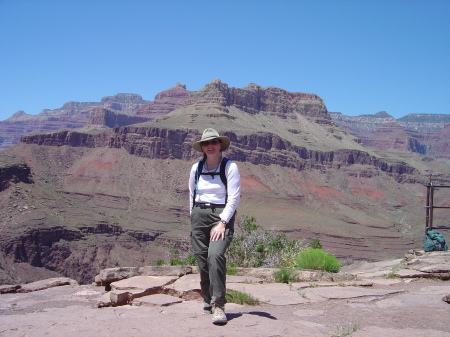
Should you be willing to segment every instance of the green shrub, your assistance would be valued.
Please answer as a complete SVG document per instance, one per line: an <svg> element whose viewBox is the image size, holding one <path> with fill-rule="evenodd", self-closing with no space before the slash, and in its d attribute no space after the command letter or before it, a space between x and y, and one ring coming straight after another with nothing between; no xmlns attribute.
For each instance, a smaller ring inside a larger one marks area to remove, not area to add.
<svg viewBox="0 0 450 337"><path fill-rule="evenodd" d="M170 254L175 255L179 255L180 253L178 249L172 249L168 252L170 252Z"/></svg>
<svg viewBox="0 0 450 337"><path fill-rule="evenodd" d="M237 266L233 263L227 263L226 266L226 274L229 275L235 275L237 271Z"/></svg>
<svg viewBox="0 0 450 337"><path fill-rule="evenodd" d="M274 272L274 278L276 282L281 283L286 283L288 284L296 281L299 274L298 271L289 268L283 267L278 270Z"/></svg>
<svg viewBox="0 0 450 337"><path fill-rule="evenodd" d="M173 258L169 260L169 264L170 266L183 265L187 265L186 260L184 260L177 258Z"/></svg>
<svg viewBox="0 0 450 337"><path fill-rule="evenodd" d="M312 243L309 246L310 248L315 249L322 249L322 244L321 244L319 239L315 238L317 239L314 239Z"/></svg>
<svg viewBox="0 0 450 337"><path fill-rule="evenodd" d="M242 292L229 289L228 289L226 294L226 298L227 302L232 303L234 303L244 305L257 305L261 302L256 298L249 294Z"/></svg>
<svg viewBox="0 0 450 337"><path fill-rule="evenodd" d="M188 254L185 259L187 265L193 266L197 264L195 257L193 254Z"/></svg>
<svg viewBox="0 0 450 337"><path fill-rule="evenodd" d="M316 249L310 249L306 251L300 253L297 258L297 267L303 269L323 270L324 271L336 273L339 272L341 265L335 257L329 253L324 252L322 249Z"/></svg>
<svg viewBox="0 0 450 337"><path fill-rule="evenodd" d="M159 266L163 266L165 264L164 260L160 259L158 261L157 259L156 265Z"/></svg>
<svg viewBox="0 0 450 337"><path fill-rule="evenodd" d="M170 266L181 265L197 265L195 257L192 253L190 253L186 255L186 253L181 253L180 250L176 249L171 249L169 252L171 257L169 260L169 264Z"/></svg>

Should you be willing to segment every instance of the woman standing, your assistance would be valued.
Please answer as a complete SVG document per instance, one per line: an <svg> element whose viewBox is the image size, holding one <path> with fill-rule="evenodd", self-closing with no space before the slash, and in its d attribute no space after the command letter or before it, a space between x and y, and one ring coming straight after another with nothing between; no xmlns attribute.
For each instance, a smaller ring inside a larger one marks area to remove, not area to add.
<svg viewBox="0 0 450 337"><path fill-rule="evenodd" d="M189 183L191 224L191 241L193 252L199 267L201 291L204 301L204 312L213 314L212 318L213 324L224 324L228 321L224 311L226 290L226 263L225 252L233 238L235 215L240 199L241 182L237 165L226 158L222 158L222 152L229 147L230 141L228 137L220 136L216 130L209 128L204 130L201 140L196 142L192 145L195 150L203 153L203 158L191 167Z"/></svg>

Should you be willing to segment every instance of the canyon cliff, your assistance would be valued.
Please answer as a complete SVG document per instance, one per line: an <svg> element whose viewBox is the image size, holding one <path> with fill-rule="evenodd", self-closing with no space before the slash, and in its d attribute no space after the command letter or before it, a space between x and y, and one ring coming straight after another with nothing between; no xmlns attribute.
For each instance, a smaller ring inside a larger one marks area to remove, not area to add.
<svg viewBox="0 0 450 337"><path fill-rule="evenodd" d="M200 158L190 145L199 139L204 128L212 127L230 138L231 146L225 155L237 163L242 176L242 201L238 210L238 219L243 215L254 216L259 225L308 243L318 237L326 250L344 260L376 260L401 256L410 248L421 248L424 228L425 186L432 174L434 182L449 183L449 167L443 163L410 151L386 151L367 146L335 123L321 98L314 94L288 92L282 89L251 84L244 88L233 88L215 79L199 91L183 95L177 108L159 117L134 125L120 125L120 119L109 120L106 110L97 110L98 117L91 113L92 123L99 119L114 127L98 130L67 130L22 136L21 142L1 152L0 159L1 213L5 214L0 224L0 282L25 281L57 275L67 276L88 284L99 270L109 267L151 265L161 258L167 262L174 247L185 253L189 246L189 201L187 183L190 166ZM436 202L444 202L448 196L444 193L437 196ZM437 214L435 222L445 221L445 214Z"/></svg>
<svg viewBox="0 0 450 337"><path fill-rule="evenodd" d="M384 112L379 112L373 115L347 116L337 113L329 113L335 123L351 134L360 139L361 143L381 150L394 149L414 152L418 153L445 161L450 160L450 150L445 144L449 144L448 132L446 130L450 122L450 115L440 114L410 114L401 118L396 119Z"/></svg>
<svg viewBox="0 0 450 337"><path fill-rule="evenodd" d="M6 149L19 142L21 137L24 135L55 130L93 129L92 125L110 127L133 124L160 117L169 112L179 107L183 102L189 93L184 86L178 83L174 87L156 95L154 101L149 101L143 100L141 96L136 94L125 94L121 93L116 95L103 97L100 102L67 102L61 108L52 110L46 109L37 115L29 115L22 111L17 112L5 121L0 121L0 150Z"/></svg>

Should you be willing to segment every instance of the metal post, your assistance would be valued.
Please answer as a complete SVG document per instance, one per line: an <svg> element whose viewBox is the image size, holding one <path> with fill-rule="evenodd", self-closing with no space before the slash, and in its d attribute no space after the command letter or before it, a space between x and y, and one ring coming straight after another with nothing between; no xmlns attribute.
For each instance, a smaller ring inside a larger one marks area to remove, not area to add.
<svg viewBox="0 0 450 337"><path fill-rule="evenodd" d="M432 183L431 182L427 184L427 189L426 206L425 205L426 213L426 224L425 235L429 229L430 219L429 220L430 214L430 192Z"/></svg>
<svg viewBox="0 0 450 337"><path fill-rule="evenodd" d="M427 185L427 189L426 206L425 205L426 213L426 224L425 235L429 230L433 230L434 226L433 222L434 208L441 209L450 209L450 206L446 206L442 205L434 206L434 191L436 187L439 191L440 188L450 188L450 185L434 185L432 181L432 176L430 173L430 180ZM441 229L450 229L450 226L438 226L434 228Z"/></svg>
<svg viewBox="0 0 450 337"><path fill-rule="evenodd" d="M430 205L429 226L429 230L432 230L433 228L433 221L434 197L434 186L431 182L430 193Z"/></svg>

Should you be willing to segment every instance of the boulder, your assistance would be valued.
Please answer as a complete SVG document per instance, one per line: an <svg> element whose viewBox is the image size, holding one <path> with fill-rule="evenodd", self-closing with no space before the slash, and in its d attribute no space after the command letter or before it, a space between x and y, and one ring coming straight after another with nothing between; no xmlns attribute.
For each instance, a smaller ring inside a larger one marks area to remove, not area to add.
<svg viewBox="0 0 450 337"><path fill-rule="evenodd" d="M106 285L111 283L117 281L139 275L139 267L120 267L116 268L109 268L101 270L99 274L95 278L95 283L98 285Z"/></svg>
<svg viewBox="0 0 450 337"><path fill-rule="evenodd" d="M449 303L450 305L450 294L446 295L442 298L443 301Z"/></svg>
<svg viewBox="0 0 450 337"><path fill-rule="evenodd" d="M59 278L54 278L42 280L26 284L21 285L20 288L18 288L16 292L18 292L22 293L36 291L45 289L58 286L62 286L67 285L76 286L79 284L74 280L69 278L63 277Z"/></svg>
<svg viewBox="0 0 450 337"><path fill-rule="evenodd" d="M145 266L139 268L139 275L146 276L176 276L180 277L188 274L192 274L196 269L196 267L189 266L183 265L179 265L177 266Z"/></svg>
<svg viewBox="0 0 450 337"><path fill-rule="evenodd" d="M109 292L102 294L99 298L94 301L95 305L99 308L112 306L111 305L111 296L110 292Z"/></svg>
<svg viewBox="0 0 450 337"><path fill-rule="evenodd" d="M137 299L134 299L131 304L134 306L169 306L174 304L178 304L183 302L183 299L181 299L177 297L172 296L163 294L154 294L156 295L151 295L142 297Z"/></svg>
<svg viewBox="0 0 450 337"><path fill-rule="evenodd" d="M235 283L227 284L227 288L233 290L241 292L246 293L256 298L261 302L273 305L293 305L307 303L308 301L307 299L300 295L298 291L292 291L290 285L286 284L278 283L254 284Z"/></svg>
<svg viewBox="0 0 450 337"><path fill-rule="evenodd" d="M199 275L191 274L180 278L173 283L164 287L164 292L167 294L185 299L186 300L202 300L200 285L200 279Z"/></svg>
<svg viewBox="0 0 450 337"><path fill-rule="evenodd" d="M162 293L165 285L173 283L178 278L171 276L134 276L134 277L111 283L111 291L110 293L111 305L115 306L127 304L134 300L136 298L158 293Z"/></svg>
<svg viewBox="0 0 450 337"><path fill-rule="evenodd" d="M184 275L189 274L196 272L196 268L191 266L145 266L143 267L125 267L109 268L101 270L99 274L95 277L95 281L96 285L108 285L114 282L133 277L138 276L175 276L180 277Z"/></svg>
<svg viewBox="0 0 450 337"><path fill-rule="evenodd" d="M0 285L0 294L10 293L14 293L15 292L22 287L19 285Z"/></svg>

